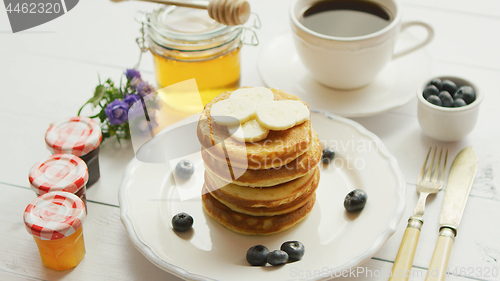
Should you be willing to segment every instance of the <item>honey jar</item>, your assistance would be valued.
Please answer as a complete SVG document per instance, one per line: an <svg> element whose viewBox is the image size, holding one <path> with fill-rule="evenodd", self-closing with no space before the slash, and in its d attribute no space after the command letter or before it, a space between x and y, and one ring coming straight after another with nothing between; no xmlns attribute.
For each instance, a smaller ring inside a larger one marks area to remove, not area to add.
<svg viewBox="0 0 500 281"><path fill-rule="evenodd" d="M220 93L237 89L240 85L240 51L244 43L243 35L248 28L241 26L227 26L219 23L210 18L206 10L201 10L171 6L162 6L145 17L143 30L144 40L153 57L156 77L158 86L158 93L163 102L175 109L185 112L198 112L202 110L204 105ZM199 91L166 91L162 92L162 88L194 78Z"/></svg>
<svg viewBox="0 0 500 281"><path fill-rule="evenodd" d="M66 192L51 192L39 196L28 205L24 212L24 220L27 231L32 235L38 247L42 262L46 267L57 270L63 270L72 268L78 265L85 255L85 249L82 224L86 216L85 211L85 207L83 201L74 194Z"/></svg>
<svg viewBox="0 0 500 281"><path fill-rule="evenodd" d="M47 193L63 191L72 193L79 197L84 202L85 206L87 205L86 196L86 187L89 176L87 166L84 161L75 155L67 154L54 154L42 162L38 162L33 165L29 174L29 179L32 190L39 196Z"/></svg>

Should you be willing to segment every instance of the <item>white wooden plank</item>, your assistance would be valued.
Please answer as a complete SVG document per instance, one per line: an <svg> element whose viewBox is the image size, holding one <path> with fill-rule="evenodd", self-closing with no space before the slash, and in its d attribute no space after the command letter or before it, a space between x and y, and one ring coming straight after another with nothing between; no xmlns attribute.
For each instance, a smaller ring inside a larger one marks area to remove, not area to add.
<svg viewBox="0 0 500 281"><path fill-rule="evenodd" d="M46 119L38 118L33 118L29 116L18 116L15 114L6 114L0 111L0 116L5 124L23 124L22 126L14 125L5 126L2 130L5 135L14 136L16 140L13 144L12 139L4 138L0 138L0 146L6 148L2 153L2 159L0 162L0 182L21 186L29 187L28 174L32 165L38 161L42 161L47 157L51 155L45 146L44 135L47 128L51 121ZM132 146L130 141L123 141L121 146L117 143L115 139L109 139L101 145L99 161L100 161L101 178L87 191L87 199L114 205L118 205L118 190L125 168L128 163L134 156Z"/></svg>
<svg viewBox="0 0 500 281"><path fill-rule="evenodd" d="M348 270L340 272L333 272L325 268L312 268L307 271L300 271L293 267L293 264L289 264L291 280L299 280L300 277L304 278L309 277L337 277L335 280L358 281L356 280L387 281L390 275L393 263L374 259L371 259L363 264L348 271ZM416 268L412 268L412 270L409 274L411 281L417 281L424 280L427 272L425 269ZM472 280L455 276L450 276L445 280L452 281Z"/></svg>
<svg viewBox="0 0 500 281"><path fill-rule="evenodd" d="M98 83L98 75L103 82L110 77L115 83L119 83L121 76L125 68L98 66L84 63L33 55L11 56L0 51L3 64L11 66L2 68L0 72L4 87L2 94L4 100L0 105L0 110L7 113L27 115L32 117L43 118L52 122L71 116L75 116L82 105L93 96L94 90ZM143 73L144 79L153 83L154 79L153 74ZM90 114L90 106L84 113Z"/></svg>
<svg viewBox="0 0 500 281"><path fill-rule="evenodd" d="M495 31L500 29L500 19L495 17L488 17L480 14L458 13L441 9L423 8L416 6L406 6L404 9L404 19L409 20L422 20L433 26L435 31L435 36L432 42L426 47L434 58L450 62L457 62L469 65L486 67L495 69L499 69L500 61L500 57L494 55L500 46L500 39L493 35ZM426 33L424 33L415 29L411 32L418 35Z"/></svg>
<svg viewBox="0 0 500 281"><path fill-rule="evenodd" d="M59 272L45 268L41 263L35 243L24 228L21 215L25 207L33 198L31 190L10 186L0 185L3 195L0 204L3 217L1 236L2 240L10 242L0 244L0 276L6 276L10 278L2 280L58 280L62 278L66 280L136 280L180 280L156 267L144 258L130 243L124 228L119 220L119 208L89 203L89 214L84 224L84 231L87 254L84 259L75 269ZM378 277L370 274L387 274L392 267L392 263L378 260L370 260L358 269L353 269L358 273L352 278L346 280L385 280L382 275ZM471 248L467 240L458 238L454 250L454 257L467 256L468 267L480 257L486 255L494 255L495 245L488 244L488 250L483 255L481 251L473 252L468 251L466 255L462 255L463 247ZM422 236L419 250L426 245L432 249L434 236L430 235L431 227L427 226ZM466 229L473 229L470 218L466 215L464 219L463 237L467 237ZM383 253L397 251L397 246L389 249L386 245L376 256L383 259ZM414 268L416 278L411 280L423 280L424 272L418 268ZM480 237L487 241L494 241L488 236L496 237L497 233L493 232ZM450 265L461 264L455 262L456 258L452 258ZM290 274L302 274L290 268ZM435 222L428 218L426 224L431 225ZM450 278L447 280L463 280L460 278ZM415 265L418 265L419 259L417 258ZM393 238L400 238L398 234ZM420 250L417 255L422 254ZM428 261L427 255L424 259ZM313 273L315 269L311 269Z"/></svg>
<svg viewBox="0 0 500 281"><path fill-rule="evenodd" d="M133 18L138 10L150 11L156 6L153 4L132 2L117 4L106 1L89 0L78 4L76 8L66 15L43 25L32 29L19 36L8 36L11 43L0 46L1 53L8 54L47 56L94 63L98 65L109 65L129 67L136 63L138 50L134 39L140 35L138 30L140 26ZM483 14L499 14L497 1L481 1L473 8L465 1L457 6L454 1L447 1L431 1L438 4L423 3L431 8L410 4L416 2L408 1L409 5L403 5L404 19L422 19L432 24L436 30L436 38L429 47L434 57L450 61L461 61L465 63L498 68L499 59L491 55L498 49L500 42L489 30L497 30L500 26L500 18L487 16ZM252 9L261 15L264 28L258 32L264 44L270 36L289 29L288 8L290 4L280 1L252 1ZM0 29L8 30L9 26L5 14L1 14ZM145 58L142 68L153 71L151 59ZM88 20L89 13L93 14L92 21Z"/></svg>
<svg viewBox="0 0 500 281"><path fill-rule="evenodd" d="M0 70L3 84L1 109L2 135L15 136L14 140L1 137L0 144L4 149L0 163L0 181L28 187L27 173L32 164L48 155L43 143L43 133L50 122L73 114L84 101L89 98L96 83L96 72L101 73L101 77L117 77L122 70L135 64L137 51L134 40L138 33L138 26L132 19L138 7L152 7L144 3L113 4L108 1L89 0L79 3L77 7L65 16L24 33L12 35L5 13L0 13L0 35L9 44L0 44L0 60L5 67ZM491 31L498 30L498 1L476 0L473 5L466 1L421 1L405 0L405 19L424 19L433 24L438 36L428 48L437 60L433 73L459 74L479 81L488 93L477 127L471 135L462 142L447 144L453 155L466 145L473 144L480 159L480 168L449 265L467 268L471 266L487 267L498 266L499 247L497 239L500 230L496 224L499 195L495 188L499 183L498 176L500 152L495 141L500 137L497 128L492 125L498 118L496 106L499 102L498 91L498 73L499 57L494 55L500 43ZM34 196L30 190L0 185L3 195L0 210L4 223L1 232L2 240L11 242L0 244L0 280L58 279L79 280L97 279L144 280L178 280L149 263L129 242L118 216L118 209L90 203L91 211L85 229L88 253L82 264L69 273L57 273L44 268L38 260L26 256L37 254L34 242L19 224L22 209ZM356 120L378 135L397 158L408 182L414 183L428 146L442 144L423 136L416 120L416 102L390 113ZM89 192L89 199L116 205L117 188L125 165L132 156L130 148L118 149L115 143L105 143L101 155L103 178ZM274 35L289 30L288 11L280 1L252 1L252 6L261 16L264 28L258 32L262 45ZM443 194L429 202L425 223L415 264L424 268L428 266L437 235L437 221ZM410 185L408 189L408 202L407 211L397 232L377 255L380 259L394 260L406 223L416 199L415 187ZM262 85L254 65L260 48L244 46L242 62L242 85ZM392 263L371 260L366 263L369 268L390 270ZM151 57L146 55L141 66L153 82ZM105 228L107 234L101 237L95 234ZM367 280L366 276L358 276L357 280ZM467 280L450 277L446 280ZM387 278L368 278L380 281ZM424 280L417 277L410 280Z"/></svg>
<svg viewBox="0 0 500 281"><path fill-rule="evenodd" d="M469 198L465 211L453 248L449 264L450 271L457 269L459 273L463 268L468 273L470 267L474 268L473 274L479 274L477 269L480 268L486 270L500 270L500 265L497 263L500 258L500 241L496 238L500 236L500 230L497 226L496 222L500 221L500 213L494 210L500 209L500 202L498 201L475 197ZM423 226L413 265L420 268L428 268L436 242L439 230L439 216L443 199L445 192L441 191L437 196L430 196L427 201ZM407 185L407 204L405 213L396 233L392 236L380 251L376 255L377 258L393 261L396 256L407 224L407 220L412 214L418 198L415 185ZM479 279L484 280L498 280L500 273L496 276L475 276Z"/></svg>
<svg viewBox="0 0 500 281"><path fill-rule="evenodd" d="M35 278L30 276L22 275L9 272L3 271L0 270L0 280L17 281L38 281L43 279L41 279Z"/></svg>
<svg viewBox="0 0 500 281"><path fill-rule="evenodd" d="M437 0L401 0L401 2L405 8L415 6L425 8L431 10L447 11L448 12L458 14L476 14L484 16L495 17L500 17L500 1L482 0L477 0L472 3L467 1L443 0L435 1Z"/></svg>
<svg viewBox="0 0 500 281"><path fill-rule="evenodd" d="M489 69L462 65L453 63L437 62L433 72L435 76L447 74L466 78L474 82L485 96L480 111L478 120L475 129L463 141L453 142L439 142L424 135L418 123L416 114L417 110L416 100L401 108L385 114L364 118L353 118L381 138L384 143L397 159L408 183L416 184L417 178L429 147L434 146L442 146L450 149L450 154L449 168L453 158L459 151L467 146L472 145L479 158L479 171L471 195L500 200L500 196L495 187L500 185L500 181L497 175L500 170L500 163L497 158L500 153L500 149L496 143L500 136L500 132L491 120L498 120L498 113L497 104L500 104L500 96L495 94L500 87L500 72Z"/></svg>
<svg viewBox="0 0 500 281"><path fill-rule="evenodd" d="M92 203L88 203L88 216L84 224L84 236L86 248L86 255L80 264L72 270L60 271L51 270L43 266L35 242L25 229L22 218L22 214L25 208L33 198L32 190L0 184L0 188L3 195L0 199L0 206L2 214L2 221L0 234L2 241L8 241L8 243L0 243L0 276L10 276L19 280L26 280L30 277L37 280L166 280L181 280L155 266L151 263L137 251L129 240L119 216L119 208Z"/></svg>
<svg viewBox="0 0 500 281"><path fill-rule="evenodd" d="M353 119L379 136L397 159L408 183L416 183L416 179L428 147L438 145L449 147L451 157L467 145L474 145L480 160L480 169L472 194L478 196L500 199L495 187L500 185L499 177L494 175L500 170L500 164L496 159L500 152L495 142L500 136L500 131L492 130L490 120L497 120L496 105L500 103L500 96L493 94L500 86L497 72L488 69L445 63L437 63L436 75L446 73L469 78L478 84L486 95L475 130L464 141L452 143L442 143L431 139L423 135L415 115L416 104L412 103L404 107L407 112L396 111L372 117ZM78 108L91 94L91 87L77 88L74 92L63 90L84 77L89 85L95 79L93 67L80 64L78 68L79 77L70 78L61 82L53 92L49 89L54 86L43 84L43 78L30 73L44 95L21 83L17 90L14 82L11 86L12 91L17 94L8 97L11 102L0 103L1 115L5 135L20 138L14 146L10 138L0 138L0 143L4 149L5 158L0 163L0 182L24 186L28 186L27 175L29 169L35 162L43 159L49 155L44 143L43 136L50 123L64 117L74 115ZM117 190L124 168L133 155L129 142L124 142L122 149L115 141L111 140L104 143L101 150L101 161L102 179L89 192L90 199L117 205ZM112 68L100 67L101 72L110 74L119 72ZM14 111L10 105L19 101L25 105ZM56 68L61 70L75 63L59 61L63 68ZM40 58L40 66L50 61L45 58ZM48 100L45 95L55 96L57 98ZM11 75L9 81L15 81L16 75Z"/></svg>
<svg viewBox="0 0 500 281"><path fill-rule="evenodd" d="M134 21L134 17L139 10L151 10L157 5L155 4L132 1L117 4L110 1L89 0L80 1L76 7L66 14L54 20L15 35L9 34L3 34L3 38L8 37L9 44L1 44L0 49L2 54L15 53L19 56L23 55L50 56L88 62L92 62L97 65L132 66L137 62L139 50L134 39L139 36L140 24ZM11 30L8 22L6 13L0 13L0 30Z"/></svg>

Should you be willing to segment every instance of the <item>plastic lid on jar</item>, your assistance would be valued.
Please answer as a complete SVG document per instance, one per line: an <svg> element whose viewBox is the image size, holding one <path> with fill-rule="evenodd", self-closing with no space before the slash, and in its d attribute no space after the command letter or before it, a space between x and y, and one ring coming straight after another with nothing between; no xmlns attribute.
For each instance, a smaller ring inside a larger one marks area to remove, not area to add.
<svg viewBox="0 0 500 281"><path fill-rule="evenodd" d="M67 237L76 232L81 226L86 216L84 203L79 197L71 193L65 192L51 192L40 196L33 200L26 208L24 212L24 220L27 231L34 236L43 240L55 240Z"/></svg>
<svg viewBox="0 0 500 281"><path fill-rule="evenodd" d="M72 193L75 193L85 186L89 178L88 170L87 166L83 160L75 155L67 154L54 154L46 159L45 161L35 163L31 169L29 175L29 180L32 188L38 195L56 191L64 191Z"/></svg>
<svg viewBox="0 0 500 281"><path fill-rule="evenodd" d="M98 147L102 140L102 133L98 123L87 117L77 116L79 117L73 117L59 121L51 125L47 131L45 137L47 148L54 154L62 154L66 153L78 156L82 156L87 154Z"/></svg>

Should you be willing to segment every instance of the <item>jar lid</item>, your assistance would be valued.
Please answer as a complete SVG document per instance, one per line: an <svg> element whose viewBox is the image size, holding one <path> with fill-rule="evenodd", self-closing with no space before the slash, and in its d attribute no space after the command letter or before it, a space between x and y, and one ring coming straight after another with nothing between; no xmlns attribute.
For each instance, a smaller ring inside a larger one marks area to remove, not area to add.
<svg viewBox="0 0 500 281"><path fill-rule="evenodd" d="M207 35L228 28L228 26L222 24L209 17L209 16L206 10L193 9L173 6L168 7L163 7L157 10L157 12L151 19L155 26L160 30L178 34L179 35Z"/></svg>
<svg viewBox="0 0 500 281"><path fill-rule="evenodd" d="M66 192L51 192L40 196L33 200L26 208L24 212L24 220L27 231L31 234L43 240L55 240L67 237L76 232L81 226L86 216L85 211L85 206L82 200L76 195Z"/></svg>
<svg viewBox="0 0 500 281"><path fill-rule="evenodd" d="M50 192L59 191L64 191L74 193L78 191L86 185L89 177L87 165L85 163L82 159L74 155L68 154L54 154L46 159L44 162L38 162L34 164L29 173L29 179L32 189L39 195Z"/></svg>
<svg viewBox="0 0 500 281"><path fill-rule="evenodd" d="M147 22L148 26L147 33L153 42L166 48L195 51L201 49L214 48L231 41L238 37L242 32L242 26L229 26L221 24L210 18L206 10L202 10L173 6L163 5L148 15Z"/></svg>
<svg viewBox="0 0 500 281"><path fill-rule="evenodd" d="M79 117L73 117L59 121L51 125L47 131L45 137L47 148L54 154L60 154L69 153L78 156L82 156L87 154L99 146L102 140L102 133L98 123L87 117L77 116Z"/></svg>

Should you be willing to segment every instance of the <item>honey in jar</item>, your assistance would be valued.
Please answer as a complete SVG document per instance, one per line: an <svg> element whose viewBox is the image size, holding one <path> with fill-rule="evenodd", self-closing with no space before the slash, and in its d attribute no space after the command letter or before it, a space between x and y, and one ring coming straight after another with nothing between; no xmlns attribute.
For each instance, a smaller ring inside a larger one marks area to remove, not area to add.
<svg viewBox="0 0 500 281"><path fill-rule="evenodd" d="M46 267L57 270L64 270L77 266L83 258L85 254L85 249L82 224L86 215L84 203L78 196L68 192L58 191L60 192L50 192L38 197L29 204L25 210L24 215L24 220L27 230L33 237L38 247L42 262Z"/></svg>
<svg viewBox="0 0 500 281"><path fill-rule="evenodd" d="M145 39L153 57L160 98L171 107L184 112L198 112L202 110L203 106L220 93L237 89L240 85L240 51L242 44L241 38L244 30L243 26L226 26L215 21L209 17L207 11L171 6L163 6L148 15ZM162 91L161 88L195 78L199 94L195 91Z"/></svg>

